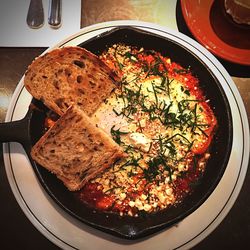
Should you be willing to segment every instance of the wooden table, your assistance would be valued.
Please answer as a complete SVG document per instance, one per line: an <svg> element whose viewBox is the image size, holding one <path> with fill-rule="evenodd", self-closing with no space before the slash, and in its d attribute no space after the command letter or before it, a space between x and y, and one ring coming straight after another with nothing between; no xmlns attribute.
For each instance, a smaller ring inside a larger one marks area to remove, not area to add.
<svg viewBox="0 0 250 250"><path fill-rule="evenodd" d="M31 223L26 217L17 203L10 188L5 172L2 153L2 147L0 150L0 186L1 208L0 212L1 242L1 249L57 249L59 248L45 238ZM195 249L250 249L250 197L249 193L250 187L250 174L248 170L243 187L233 207L222 223L203 241L193 248ZM35 57L41 54L47 48L0 48L0 122L4 121L9 102L15 88L27 67ZM232 77L241 95L247 111L248 121L250 121L250 67L233 64L220 60ZM180 31L192 37L184 23L178 1L176 14L178 26ZM106 21L103 16L98 19L93 17L88 19L82 17L82 27L88 24L99 21ZM130 18L124 14L120 19L125 19ZM84 7L86 12L86 3L91 2L86 0ZM113 1L106 0L110 5ZM89 8L88 13L94 13ZM112 19L118 19L117 16Z"/></svg>

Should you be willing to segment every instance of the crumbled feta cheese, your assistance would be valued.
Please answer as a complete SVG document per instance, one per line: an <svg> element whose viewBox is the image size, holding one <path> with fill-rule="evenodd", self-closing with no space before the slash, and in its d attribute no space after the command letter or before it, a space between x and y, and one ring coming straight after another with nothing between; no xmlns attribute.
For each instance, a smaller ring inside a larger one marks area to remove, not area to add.
<svg viewBox="0 0 250 250"><path fill-rule="evenodd" d="M152 206L148 204L145 204L143 208L145 211L150 211L152 208Z"/></svg>
<svg viewBox="0 0 250 250"><path fill-rule="evenodd" d="M123 201L126 197L126 194L125 193L121 193L120 196L120 197Z"/></svg>
<svg viewBox="0 0 250 250"><path fill-rule="evenodd" d="M135 205L139 210L143 210L143 206L142 202L138 199L135 200Z"/></svg>
<svg viewBox="0 0 250 250"><path fill-rule="evenodd" d="M143 134L138 132L133 132L135 133L131 133L129 137L130 137L131 142L135 147L140 149L145 152L147 152L149 150L150 146L151 140L148 138Z"/></svg>
<svg viewBox="0 0 250 250"><path fill-rule="evenodd" d="M141 197L142 200L146 200L147 198L148 197L144 194L142 194Z"/></svg>
<svg viewBox="0 0 250 250"><path fill-rule="evenodd" d="M165 203L166 197L163 192L159 192L158 195L158 197L161 203Z"/></svg>
<svg viewBox="0 0 250 250"><path fill-rule="evenodd" d="M130 207L134 207L135 206L135 202L133 201L129 201L129 205Z"/></svg>
<svg viewBox="0 0 250 250"><path fill-rule="evenodd" d="M173 192L172 188L168 188L167 190L166 188L166 194L169 196L173 194Z"/></svg>

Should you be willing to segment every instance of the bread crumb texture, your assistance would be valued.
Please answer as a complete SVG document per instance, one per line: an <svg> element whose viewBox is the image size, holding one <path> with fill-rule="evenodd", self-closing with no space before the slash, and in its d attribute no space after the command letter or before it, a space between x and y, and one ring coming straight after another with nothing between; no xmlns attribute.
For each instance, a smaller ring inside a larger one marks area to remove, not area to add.
<svg viewBox="0 0 250 250"><path fill-rule="evenodd" d="M98 128L93 124L91 119L77 106L70 106L67 110L47 132L40 139L33 147L31 153L32 158L38 163L56 175L65 185L70 191L79 190L86 182L111 165L118 159L126 155L125 154L120 146L113 141L102 129Z"/></svg>
<svg viewBox="0 0 250 250"><path fill-rule="evenodd" d="M116 74L102 61L97 56L83 48L75 46L69 46L52 50L34 60L28 68L25 74L24 81L25 86L32 96L41 101L49 108L59 115L61 115L73 104L84 110L87 115L91 115L98 107L110 94L120 80Z"/></svg>

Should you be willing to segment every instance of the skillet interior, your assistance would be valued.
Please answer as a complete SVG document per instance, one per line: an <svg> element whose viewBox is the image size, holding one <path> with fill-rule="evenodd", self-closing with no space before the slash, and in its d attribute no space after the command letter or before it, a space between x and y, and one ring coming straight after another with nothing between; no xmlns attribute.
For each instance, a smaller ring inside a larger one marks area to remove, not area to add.
<svg viewBox="0 0 250 250"><path fill-rule="evenodd" d="M169 56L174 61L185 67L191 66L191 70L200 80L200 85L208 99L210 99L210 103L213 108L219 124L214 141L211 147L211 157L208 162L207 167L201 182L194 192L189 196L179 205L158 213L134 218L128 216L122 217L116 214L95 211L78 200L74 192L69 192L61 182L56 177L30 159L42 184L51 197L65 210L83 222L96 228L120 237L130 239L137 239L157 232L176 223L184 218L196 209L205 201L215 188L225 171L231 150L232 138L232 121L230 108L224 92L218 81L213 74L201 60L193 53L174 41L149 33L128 27L126 28L117 28L78 45L91 51L96 54L100 54L109 46L115 43L124 43L158 51L164 55ZM35 100L33 100L35 104L39 106L42 112L34 112L30 124L30 129L31 143L33 144L42 136L44 114L47 110L43 105Z"/></svg>

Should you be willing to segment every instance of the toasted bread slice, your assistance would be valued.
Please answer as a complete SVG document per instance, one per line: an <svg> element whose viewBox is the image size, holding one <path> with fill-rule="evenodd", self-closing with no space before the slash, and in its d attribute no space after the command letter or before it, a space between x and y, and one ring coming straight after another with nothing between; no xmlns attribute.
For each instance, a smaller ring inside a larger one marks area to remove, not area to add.
<svg viewBox="0 0 250 250"><path fill-rule="evenodd" d="M101 129L95 126L90 118L77 106L71 106L57 121L40 139L33 147L31 151L32 158L38 163L56 175L65 185L70 191L79 190L86 182L111 165L118 159L126 155L121 147L112 140L113 139Z"/></svg>
<svg viewBox="0 0 250 250"><path fill-rule="evenodd" d="M26 88L32 96L41 101L49 108L61 116L67 109L67 108L73 104L77 105L84 110L87 115L91 115L97 108L110 94L112 90L116 87L116 83L120 81L117 75L103 62L95 55L83 48L70 46L71 47L66 47L55 49L35 59L26 71L24 79L24 84Z"/></svg>

